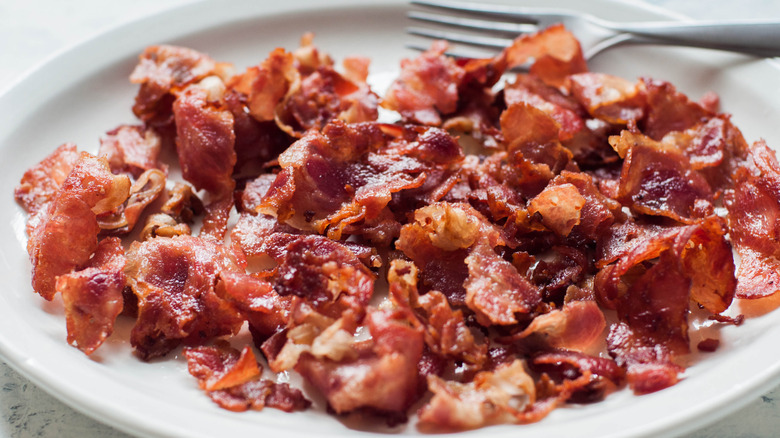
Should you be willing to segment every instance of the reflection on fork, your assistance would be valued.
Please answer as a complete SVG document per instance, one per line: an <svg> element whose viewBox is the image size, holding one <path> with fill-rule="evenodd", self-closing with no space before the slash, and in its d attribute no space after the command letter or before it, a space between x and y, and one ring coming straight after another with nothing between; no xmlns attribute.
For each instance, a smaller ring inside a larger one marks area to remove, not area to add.
<svg viewBox="0 0 780 438"><path fill-rule="evenodd" d="M718 49L769 57L780 56L780 21L697 22L667 21L624 23L610 22L582 12L563 9L524 7L464 2L455 0L411 0L411 4L453 12L457 15L419 11L411 11L408 15L411 19L436 24L438 28L411 27L406 30L410 34L491 49L500 49L508 46L518 34L535 32L557 23L562 23L580 40L586 60L607 49L621 44L654 43ZM452 27L472 32L447 30ZM420 49L421 47L410 45L411 48Z"/></svg>

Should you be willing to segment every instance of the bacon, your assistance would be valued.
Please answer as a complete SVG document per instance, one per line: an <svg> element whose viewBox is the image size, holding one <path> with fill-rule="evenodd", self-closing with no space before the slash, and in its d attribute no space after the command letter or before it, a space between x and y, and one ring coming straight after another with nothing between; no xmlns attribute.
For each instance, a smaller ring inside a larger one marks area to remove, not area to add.
<svg viewBox="0 0 780 438"><path fill-rule="evenodd" d="M295 368L304 378L326 398L330 408L339 415L357 410L366 410L404 418L406 411L417 399L417 386L418 382L417 365L421 358L423 347L423 337L421 331L410 327L407 317L402 313L375 310L369 312L366 318L368 328L371 334L370 346L359 350L357 357L344 360L318 359L307 353L303 354Z"/></svg>
<svg viewBox="0 0 780 438"><path fill-rule="evenodd" d="M689 100L687 96L681 93L671 84L664 81L647 78L642 78L641 82L644 86L647 97L647 113L642 128L642 132L653 140L659 140L671 131L683 131L692 127L699 123L711 118L714 114L699 104Z"/></svg>
<svg viewBox="0 0 780 438"><path fill-rule="evenodd" d="M245 73L232 77L227 85L229 89L233 89L246 96L246 104L250 115L259 121L273 121L276 107L286 94L293 83L300 80L300 76L293 63L294 59L292 55L281 48L277 48L269 54L268 58L258 65L248 68Z"/></svg>
<svg viewBox="0 0 780 438"><path fill-rule="evenodd" d="M295 137L299 137L308 130L314 129L319 130L332 120L340 120L351 123L375 121L377 117L378 98L364 81L357 83L344 77L330 67L324 66L303 78L290 89L278 108L276 114L277 122L284 131Z"/></svg>
<svg viewBox="0 0 780 438"><path fill-rule="evenodd" d="M573 301L563 305L562 309L554 309L547 313L535 317L529 326L519 333L511 337L512 341L530 342L543 345L548 349L562 349L578 351L585 351L599 340L606 325L604 316L595 301Z"/></svg>
<svg viewBox="0 0 780 438"><path fill-rule="evenodd" d="M52 200L56 197L60 188L72 170L80 156L74 144L66 142L37 164L26 171L21 179L20 184L14 189L14 195L17 202L32 216L42 209Z"/></svg>
<svg viewBox="0 0 780 438"><path fill-rule="evenodd" d="M539 32L530 34L524 34L514 40L511 46L505 49L501 56L506 56L508 68L520 66L532 59L534 60L530 68L530 73L540 78L550 86L561 86L569 75L578 73L587 72L587 65L579 42L572 33L565 29L563 25L558 24L550 26Z"/></svg>
<svg viewBox="0 0 780 438"><path fill-rule="evenodd" d="M65 309L68 343L75 346L89 356L111 335L117 317L123 309L123 290L125 286L125 277L124 270L125 264L124 249L119 238L109 237L99 242L97 249L85 268L78 271L58 276L56 280L56 290L61 293Z"/></svg>
<svg viewBox="0 0 780 438"><path fill-rule="evenodd" d="M687 159L678 151L667 149L647 136L623 131L620 137L610 137L610 142L625 159L619 183L618 199L638 213L668 217L681 222L689 222L693 219L710 213L713 197L711 188L705 178L691 167Z"/></svg>
<svg viewBox="0 0 780 438"><path fill-rule="evenodd" d="M375 276L357 257L347 246L320 236L292 236L288 240L283 234L272 235L278 242L269 242L269 253L279 264L276 270L274 289L281 296L295 296L304 300L325 315L336 317L346 310L350 310L358 315L362 315L373 293Z"/></svg>
<svg viewBox="0 0 780 438"><path fill-rule="evenodd" d="M96 215L112 211L127 198L130 186L129 179L125 176L116 176L111 173L106 160L96 158L86 152L82 152L72 171L63 182L58 193L48 204L39 221L30 234L27 247L32 265L32 281L33 289L46 299L51 300L56 292L55 285L57 276L68 273L86 264L98 246L97 236L100 231Z"/></svg>
<svg viewBox="0 0 780 438"><path fill-rule="evenodd" d="M672 361L671 355L663 343L649 343L641 338L636 336L625 323L612 325L607 340L607 347L610 354L615 360L617 364L626 370L626 378L635 394L645 394L652 393L676 384L683 369Z"/></svg>
<svg viewBox="0 0 780 438"><path fill-rule="evenodd" d="M233 205L232 194L235 184L232 175L237 158L234 148L235 139L232 114L225 109L213 106L207 101L207 91L199 87L189 87L175 101L173 108L177 131L176 144L183 178L193 184L196 189L205 189L214 197L207 207L202 234L220 239L226 234L229 213Z"/></svg>
<svg viewBox="0 0 780 438"><path fill-rule="evenodd" d="M433 128L413 130L371 123L350 125L335 122L328 125L321 133L311 132L294 144L280 156L281 172L258 208L258 212L275 216L281 221L301 229L327 233L330 238L338 239L343 232L350 232L349 225L360 222L363 228L392 221L392 214L386 207L397 196L403 198L404 191L421 187L430 174L441 175L454 172L451 168L462 159L462 153L455 140L442 131ZM419 192L411 195L419 198Z"/></svg>
<svg viewBox="0 0 780 438"><path fill-rule="evenodd" d="M222 272L242 272L243 268L229 251L211 240L183 235L171 238L158 237L142 242L134 242L128 250L126 271L130 285L138 299L138 317L131 333L131 344L141 358L145 360L164 355L181 343L202 342L215 337L237 333L243 321L231 305L218 297L214 289L217 276Z"/></svg>
<svg viewBox="0 0 780 438"><path fill-rule="evenodd" d="M586 373L590 373L590 380L588 384L574 391L568 401L574 403L591 403L603 400L606 396L620 388L625 380L625 371L611 359L591 356L580 352L563 350L555 350L536 354L528 364L533 371L547 374L557 381L574 380Z"/></svg>
<svg viewBox="0 0 780 438"><path fill-rule="evenodd" d="M741 167L735 174L735 187L725 195L725 204L729 212L728 227L736 250L740 257L740 265L737 274L738 281L736 295L740 298L759 298L775 294L780 288L780 269L777 221L780 216L780 203L777 198L780 193L780 166L773 151L769 149L763 140L753 144L750 150L751 167Z"/></svg>
<svg viewBox="0 0 780 438"><path fill-rule="evenodd" d="M724 232L717 219L713 217L697 225L660 230L629 240L618 262L603 269L596 277L596 291L600 301L605 306L617 309L619 316L635 334L643 339L663 344L674 353L684 353L688 352L687 319L691 298L713 313L720 313L730 306L736 286L734 275L734 262L730 255L730 245L725 241ZM649 268L645 268L645 262L655 258L659 260Z"/></svg>
<svg viewBox="0 0 780 438"><path fill-rule="evenodd" d="M642 119L644 115L646 103L646 98L643 87L619 77L602 73L588 72L570 75L567 79L567 88L571 90L572 96L585 107L590 115L612 124L620 124L624 125Z"/></svg>
<svg viewBox="0 0 780 438"><path fill-rule="evenodd" d="M425 431L457 431L504 423L514 423L518 421L515 415L536 401L536 389L533 380L526 371L523 361L515 360L508 364L500 365L494 372L485 371L478 373L470 383L447 381L435 376L428 376L429 390L434 394L432 399L418 411L419 421L418 427Z"/></svg>
<svg viewBox="0 0 780 438"><path fill-rule="evenodd" d="M282 329L287 325L291 308L291 297L282 297L275 292L273 284L267 281L245 273L222 271L219 276L215 291L220 298L228 302L248 321L250 330L256 345L260 345L268 338Z"/></svg>
<svg viewBox="0 0 780 438"><path fill-rule="evenodd" d="M162 138L153 128L142 126L121 125L105 134L100 140L100 147L97 156L105 156L113 173L128 173L137 178L145 171L152 169L159 169L165 172L167 167L158 161L162 145Z"/></svg>
<svg viewBox="0 0 780 438"><path fill-rule="evenodd" d="M453 113L457 109L458 99L458 87L464 76L465 72L451 59L443 55L447 48L446 42L440 41L434 43L430 49L413 59L406 59L401 62L401 73L385 93L381 106L388 109L398 111L404 119L416 123L432 126L437 126L441 124L441 115Z"/></svg>
<svg viewBox="0 0 780 438"><path fill-rule="evenodd" d="M210 57L191 49L168 45L148 46L139 57L139 63L133 71L130 77L130 81L140 85L133 109L134 114L145 122L167 123L171 116L171 105L173 101L173 94L177 93L188 85L206 77L214 72L217 65Z"/></svg>
<svg viewBox="0 0 780 438"><path fill-rule="evenodd" d="M176 101L173 108L177 130L176 144L183 177L197 189L204 189L213 194L220 195L232 192L235 185L232 174L236 159L234 148L235 136L233 130L233 118L230 112L211 104L207 99L207 92L199 87L188 87Z"/></svg>
<svg viewBox="0 0 780 438"><path fill-rule="evenodd" d="M477 319L483 326L494 325L507 325L517 323L515 313L531 313L541 301L541 293L528 279L521 275L513 265L502 258L486 243L477 243L465 260L469 272L469 276L464 284L466 291L466 305L476 313Z"/></svg>
<svg viewBox="0 0 780 438"><path fill-rule="evenodd" d="M466 324L463 313L459 310L453 310L446 298L441 292L433 290L421 295L417 288L417 284L419 271L413 263L395 259L391 264L388 274L388 279L391 297L398 307L413 309L420 327L424 330L424 337L426 345L432 353L466 362L481 367L487 359L487 345L483 343L478 343L474 335Z"/></svg>
<svg viewBox="0 0 780 438"><path fill-rule="evenodd" d="M260 410L267 406L289 412L307 409L311 404L299 390L290 388L286 383L279 384L260 378L261 370L250 347L245 347L241 352L227 345L219 344L213 347L184 348L184 353L187 359L189 373L198 379L199 386L204 389L212 400L223 408L236 412L245 411L249 409Z"/></svg>
<svg viewBox="0 0 780 438"><path fill-rule="evenodd" d="M544 83L542 79L533 75L518 75L512 83L507 84L504 90L504 98L508 108L517 103L524 103L548 114L559 126L559 140L569 140L578 132L585 128L583 117L584 111L577 101L563 94L556 88Z"/></svg>
<svg viewBox="0 0 780 438"><path fill-rule="evenodd" d="M103 230L107 230L116 234L125 234L133 230L144 209L158 198L165 187L166 179L165 175L160 169L149 169L140 175L130 188L128 199L115 211L101 215L98 219L99 226Z"/></svg>

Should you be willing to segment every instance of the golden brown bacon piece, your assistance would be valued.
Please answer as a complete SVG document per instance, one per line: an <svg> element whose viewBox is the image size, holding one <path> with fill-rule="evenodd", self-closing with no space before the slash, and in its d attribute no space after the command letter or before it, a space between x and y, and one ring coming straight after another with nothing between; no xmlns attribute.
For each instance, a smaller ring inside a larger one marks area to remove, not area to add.
<svg viewBox="0 0 780 438"><path fill-rule="evenodd" d="M260 410L267 406L289 412L307 409L311 404L299 390L291 388L285 383L278 384L266 379L261 379L261 368L250 347L246 347L240 352L226 344L219 344L212 347L185 348L184 353L186 357L190 374L197 378L200 387L205 390L215 403L226 409L236 412L245 411L249 409Z"/></svg>
<svg viewBox="0 0 780 438"><path fill-rule="evenodd" d="M68 342L89 355L95 351L113 331L115 320L123 309L123 290L125 286L125 264L124 249L119 238L109 237L99 243L94 255L84 269L57 277L56 290L61 293L65 309L68 337Z"/></svg>
<svg viewBox="0 0 780 438"><path fill-rule="evenodd" d="M55 285L56 277L70 272L86 264L98 246L97 236L100 231L97 220L97 215L113 211L128 198L130 183L126 176L116 176L111 173L105 159L99 159L83 151L72 171L63 182L57 194L47 205L46 210L41 212L40 220L30 234L27 247L32 265L32 279L33 289L46 299L51 300L56 292Z"/></svg>
<svg viewBox="0 0 780 438"><path fill-rule="evenodd" d="M138 318L131 334L131 343L140 357L146 359L164 355L181 343L201 343L214 337L237 333L243 321L231 305L218 297L214 289L217 276L222 272L241 272L244 268L227 249L212 240L188 236L169 238L158 237L142 242L134 242L128 250L126 272L131 286L138 299Z"/></svg>
<svg viewBox="0 0 780 438"><path fill-rule="evenodd" d="M587 72L572 75L567 78L567 86L571 91L572 96L584 106L590 115L613 124L626 124L631 121L635 122L643 118L646 104L646 97L643 87L636 83L632 83L622 78L602 73Z"/></svg>
<svg viewBox="0 0 780 438"><path fill-rule="evenodd" d="M217 65L210 57L191 49L167 45L149 46L139 57L139 63L135 68L130 77L132 83L140 84L140 88L133 107L134 114L145 122L155 122L166 123L170 120L171 112L171 107L174 97L172 93L176 93L188 85L201 79L213 73Z"/></svg>
<svg viewBox="0 0 780 438"><path fill-rule="evenodd" d="M164 173L158 169L149 169L140 175L130 188L128 198L116 211L99 216L98 221L101 229L109 231L113 233L129 233L135 226L145 208L157 199L165 188L166 178Z"/></svg>

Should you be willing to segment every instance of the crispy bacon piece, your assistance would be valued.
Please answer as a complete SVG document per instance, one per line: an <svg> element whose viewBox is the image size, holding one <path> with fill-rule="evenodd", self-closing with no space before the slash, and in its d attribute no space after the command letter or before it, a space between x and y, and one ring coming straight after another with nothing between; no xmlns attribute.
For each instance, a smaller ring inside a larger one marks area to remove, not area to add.
<svg viewBox="0 0 780 438"><path fill-rule="evenodd" d="M541 301L541 292L527 278L520 274L514 266L499 256L490 245L480 242L474 246L465 261L468 268L469 275L464 284L466 291L466 305L474 311L480 324L485 326L492 325L507 325L517 323L516 313L532 313Z"/></svg>
<svg viewBox="0 0 780 438"><path fill-rule="evenodd" d="M569 75L588 71L587 66L579 41L562 24L550 26L539 32L531 34L524 34L514 40L513 44L503 51L502 55L507 57L508 68L519 66L533 59L534 61L530 69L530 73L540 78L550 86L562 86Z"/></svg>
<svg viewBox="0 0 780 438"><path fill-rule="evenodd" d="M237 158L234 148L235 139L232 114L227 110L209 103L207 90L194 86L188 88L176 99L173 108L177 131L176 144L183 177L198 189L204 189L212 195L212 200L206 207L206 215L201 233L205 236L211 236L219 239L223 238L227 230L227 220L233 205L232 192L235 187L235 182L232 177L233 171Z"/></svg>
<svg viewBox="0 0 780 438"><path fill-rule="evenodd" d="M375 276L346 245L317 235L300 236L277 233L270 237L268 252L279 264L276 270L274 289L281 296L297 296L313 306L318 312L337 319L344 311L349 310L357 315L362 315L373 293Z"/></svg>
<svg viewBox="0 0 780 438"><path fill-rule="evenodd" d="M223 272L242 272L243 268L228 250L212 240L183 235L171 238L158 237L141 242L134 242L128 250L126 271L129 283L138 299L138 317L131 334L131 344L141 358L145 360L164 355L181 343L189 344L203 342L215 337L237 333L243 321L231 305L218 297L214 289L217 276Z"/></svg>
<svg viewBox="0 0 780 438"><path fill-rule="evenodd" d="M570 75L567 79L567 88L571 90L571 95L584 106L590 115L612 124L625 124L642 119L644 115L646 103L646 97L643 87L636 83L632 83L625 79L611 75L600 73L588 72Z"/></svg>
<svg viewBox="0 0 780 438"><path fill-rule="evenodd" d="M441 292L433 290L421 295L417 288L417 282L419 271L414 263L395 259L391 264L388 274L388 279L391 297L398 307L413 309L419 325L424 331L425 343L432 353L466 362L481 367L487 359L487 345L483 343L478 343L477 339L466 324L462 311L452 309L445 296Z"/></svg>
<svg viewBox="0 0 780 438"><path fill-rule="evenodd" d="M159 169L149 169L140 175L130 188L128 199L115 211L99 216L98 221L100 228L116 234L120 233L125 234L133 230L142 213L146 207L157 199L165 188L166 178L165 174Z"/></svg>
<svg viewBox="0 0 780 438"><path fill-rule="evenodd" d="M674 131L684 131L714 116L713 113L699 104L688 99L688 97L681 93L671 84L664 81L647 78L642 78L641 82L644 86L647 97L647 113L641 131L650 138L657 141L664 137L668 133Z"/></svg>
<svg viewBox="0 0 780 438"><path fill-rule="evenodd" d="M213 73L217 65L211 58L204 54L188 48L166 45L148 46L139 57L139 63L135 68L130 77L132 83L141 84L133 108L133 112L137 117L145 122L167 123L171 116L171 105L174 97L172 93L176 93L191 84Z"/></svg>
<svg viewBox="0 0 780 438"><path fill-rule="evenodd" d="M190 374L197 378L200 387L206 391L211 399L223 408L236 412L245 411L249 409L260 410L267 406L288 412L304 410L312 403L304 397L300 390L290 388L287 383L278 384L266 379L261 379L261 369L250 347L246 347L240 352L226 344L219 344L213 347L204 346L184 349Z"/></svg>
<svg viewBox="0 0 780 438"><path fill-rule="evenodd" d="M705 178L691 167L684 155L675 150L667 148L644 135L623 131L620 136L610 138L610 143L625 158L619 184L618 199L638 213L668 217L681 222L690 223L693 219L710 214L713 196L712 190Z"/></svg>
<svg viewBox="0 0 780 438"><path fill-rule="evenodd" d="M287 325L292 301L292 297L283 297L275 292L273 284L267 281L245 273L222 271L219 276L215 291L220 298L227 301L237 309L249 323L249 328L256 345L260 345L268 338L282 329Z"/></svg>
<svg viewBox="0 0 780 438"><path fill-rule="evenodd" d="M123 297L122 292L125 286L125 264L124 249L119 238L110 237L100 241L93 256L84 269L58 276L56 282L56 290L61 293L64 304L68 335L67 339L70 344L75 346L88 355L95 351L113 331L115 321L123 308Z"/></svg>
<svg viewBox="0 0 780 438"><path fill-rule="evenodd" d="M419 427L423 430L449 431L466 430L496 424L518 422L517 414L536 402L536 390L534 381L526 372L524 362L519 359L510 363L501 365L494 371L484 371L477 374L471 382L465 383L444 380L436 376L428 376L429 390L434 394L433 398L418 411L419 419Z"/></svg>
<svg viewBox="0 0 780 438"><path fill-rule="evenodd" d="M198 87L188 87L176 101L173 108L175 116L177 131L176 146L184 179L193 184L196 189L204 189L213 194L218 195L232 192L235 184L231 174L236 161L234 149L235 136L233 130L233 118L230 112L215 106L208 101L206 89Z"/></svg>
<svg viewBox="0 0 780 438"><path fill-rule="evenodd" d="M153 128L139 125L121 125L105 134L100 140L100 147L97 156L105 156L113 173L128 173L137 178L145 171L152 169L159 169L165 172L167 167L158 161L162 145L162 138Z"/></svg>
<svg viewBox="0 0 780 438"><path fill-rule="evenodd" d="M655 392L676 384L683 368L673 362L671 354L663 343L656 343L648 342L641 337L635 335L626 323L612 325L607 340L607 347L610 354L615 360L617 364L626 370L626 378L633 391L637 394L645 394Z"/></svg>
<svg viewBox="0 0 780 438"><path fill-rule="evenodd" d="M518 75L512 83L507 84L504 90L504 99L508 108L519 103L524 103L545 113L558 123L559 140L569 140L578 132L585 128L583 117L585 113L579 103L570 97L563 95L559 89L544 83L541 78L533 75ZM543 133L550 130L546 128L538 132Z"/></svg>
<svg viewBox="0 0 780 438"><path fill-rule="evenodd" d="M585 351L599 340L606 325L606 321L602 312L595 301L573 301L563 305L562 309L554 309L547 313L535 317L529 325L521 332L511 337L512 341L532 342L544 346L548 349L563 349L577 351Z"/></svg>
<svg viewBox="0 0 780 438"><path fill-rule="evenodd" d="M740 167L735 174L735 187L725 195L725 203L729 212L728 221L729 231L740 259L736 295L741 298L759 298L771 295L780 290L780 244L778 244L778 233L777 222L780 217L780 166L774 153L762 140L753 144L750 150L751 166Z"/></svg>
<svg viewBox="0 0 780 438"><path fill-rule="evenodd" d="M687 319L691 298L713 313L719 313L728 308L731 303L736 285L734 278L734 262L730 255L730 245L725 240L724 231L717 218L711 217L699 224L645 232L640 229L634 238L628 239L624 251L612 257L619 257L617 262L604 268L597 275L595 288L601 304L610 308L616 308L619 316L642 341L662 343L673 353L688 353ZM652 266L647 266L649 260L659 258Z"/></svg>
<svg viewBox="0 0 780 438"><path fill-rule="evenodd" d="M366 320L372 339L369 344L357 351L357 357L344 360L318 359L308 353L302 354L295 369L327 399L329 407L339 415L361 409L395 416L394 420L405 419L407 410L418 397L417 388L418 380L417 365L421 357L424 343L421 331L410 326L407 314L397 312L373 310L368 313Z"/></svg>
<svg viewBox="0 0 780 438"><path fill-rule="evenodd" d="M385 108L399 112L404 119L424 125L437 126L441 124L441 115L453 113L457 109L458 99L458 87L465 74L464 70L457 65L454 60L443 55L448 45L443 41L436 41L431 48L414 59L406 59L401 62L401 72L398 79L394 82L386 92L381 105Z"/></svg>
<svg viewBox="0 0 780 438"><path fill-rule="evenodd" d="M32 216L34 215L56 197L60 188L72 170L80 156L74 144L66 142L37 164L26 171L21 179L20 184L14 189L14 195L17 202Z"/></svg>
<svg viewBox="0 0 780 438"><path fill-rule="evenodd" d="M281 221L301 229L327 233L330 238L338 239L343 232L350 232L349 226L359 222L357 230L395 220L387 208L389 203L410 189L422 188L428 178L445 183L454 172L454 165L462 159L462 152L453 138L439 129L410 129L371 123L349 125L335 121L324 128L323 133L311 132L294 144L278 158L282 169L258 208L258 212L275 216ZM415 199L444 196L433 187L428 193L410 193Z"/></svg>
<svg viewBox="0 0 780 438"><path fill-rule="evenodd" d="M46 299L51 300L56 292L55 285L57 276L68 273L86 264L98 246L97 236L100 231L96 215L112 211L127 199L130 185L128 177L112 175L105 159L99 159L83 151L72 171L63 182L57 194L47 205L46 210L41 212L40 220L30 234L27 247L32 265L32 281L33 289Z"/></svg>
<svg viewBox="0 0 780 438"><path fill-rule="evenodd" d="M534 372L547 374L556 381L575 380L586 373L590 373L590 383L574 391L568 401L575 403L591 403L603 400L608 395L622 386L625 379L625 371L614 361L607 358L597 357L574 351L560 350L554 350L534 355L528 365Z"/></svg>

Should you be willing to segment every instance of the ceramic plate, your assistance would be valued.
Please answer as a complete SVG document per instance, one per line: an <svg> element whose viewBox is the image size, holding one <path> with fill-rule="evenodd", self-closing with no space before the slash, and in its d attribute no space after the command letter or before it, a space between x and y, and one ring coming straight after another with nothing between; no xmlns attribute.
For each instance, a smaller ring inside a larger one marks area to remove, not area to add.
<svg viewBox="0 0 780 438"><path fill-rule="evenodd" d="M61 302L44 302L30 288L30 265L26 254L25 215L13 200L12 191L24 171L63 142L75 142L81 149L96 152L99 136L119 124L135 122L130 109L136 89L126 79L146 45L165 43L185 45L207 53L217 60L233 62L240 69L261 61L275 47L296 48L302 32L315 31L317 46L338 60L348 55L364 55L372 57L372 80L381 84L396 73L399 60L415 54L404 49L407 4L397 1L332 0L326 3L313 0L262 1L242 0L229 3L214 1L194 3L113 30L57 56L28 75L0 97L0 179L5 205L0 214L0 277L5 285L0 296L0 353L10 365L37 384L72 407L124 431L144 436L187 436L191 437L280 435L285 436L360 436L374 432L347 424L326 414L320 399L309 412L288 414L269 408L261 412L233 413L217 408L186 372L186 363L180 354L146 364L136 359L127 343L131 321L120 321L114 335L90 359L67 343ZM571 436L590 437L624 437L669 435L687 432L736 409L777 384L780 373L780 351L775 343L780 336L780 312L750 318L743 326L723 329L721 347L717 352L696 358L680 383L669 389L639 398L623 390L594 405L559 408L540 423L522 426L502 426L463 433L458 436L525 437ZM721 94L723 110L731 114L750 142L764 136L771 145L779 145L780 88L776 87L778 67L769 61L710 51L647 46L614 49L594 59L590 68L632 78L648 76L669 80L695 99L711 89ZM660 13L632 4L606 1L553 0L536 2L584 9L607 18L643 20L658 17ZM393 431L397 435L417 433L412 427ZM748 310L735 306L734 313Z"/></svg>

